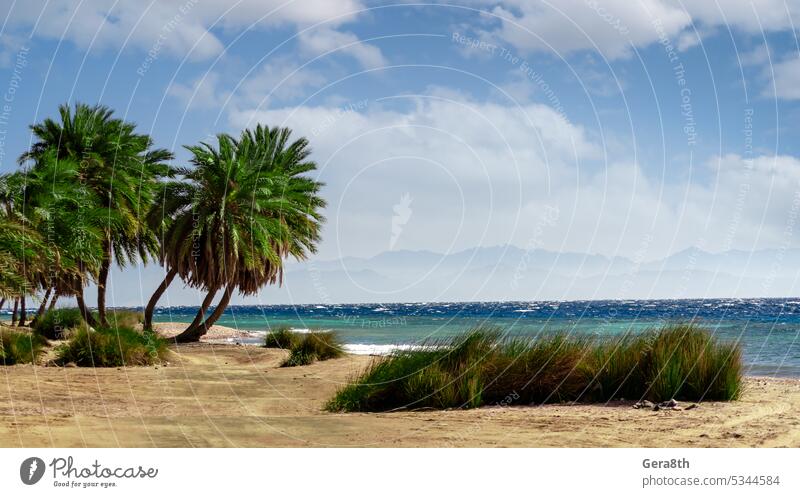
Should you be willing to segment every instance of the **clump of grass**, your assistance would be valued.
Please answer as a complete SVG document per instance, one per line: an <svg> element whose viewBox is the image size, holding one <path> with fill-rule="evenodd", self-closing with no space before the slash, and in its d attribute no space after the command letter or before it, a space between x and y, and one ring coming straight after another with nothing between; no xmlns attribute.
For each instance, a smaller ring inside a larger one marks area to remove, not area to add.
<svg viewBox="0 0 800 497"><path fill-rule="evenodd" d="M307 365L317 361L321 361L341 357L343 354L342 347L336 334L332 332L311 332L306 334L302 334L290 347L290 356L283 362L282 367L287 367Z"/></svg>
<svg viewBox="0 0 800 497"><path fill-rule="evenodd" d="M516 402L528 404L574 400L580 397L591 377L591 370L586 367L582 360L588 353L591 345L588 338L576 337L561 333L543 335L533 339L517 339L504 343L498 344L497 351L484 369L487 384L486 399L488 403L501 402L510 392L514 392Z"/></svg>
<svg viewBox="0 0 800 497"><path fill-rule="evenodd" d="M66 343L58 349L56 363L61 364L74 363L78 366L87 367L105 367L138 366L157 364L166 359L168 352L167 341L150 331L140 332L132 328L119 326L92 330L84 325L74 330Z"/></svg>
<svg viewBox="0 0 800 497"><path fill-rule="evenodd" d="M64 332L81 324L83 321L80 311L76 308L63 308L50 310L43 314L41 317L37 318L33 328L36 333L50 340L58 340L64 338Z"/></svg>
<svg viewBox="0 0 800 497"><path fill-rule="evenodd" d="M42 353L47 344L47 340L39 334L13 330L5 327L0 327L0 362L4 365L9 365L29 363L34 363Z"/></svg>
<svg viewBox="0 0 800 497"><path fill-rule="evenodd" d="M533 339L502 339L503 332L496 328L477 328L449 342L432 342L419 349L399 351L371 363L363 373L338 392L325 408L334 411L376 411L411 408L467 408L496 403L534 404L551 402L604 401L622 398L660 401L672 398L683 400L732 400L738 398L742 381L741 351L738 344L719 343L707 330L690 324L667 326L658 331L608 340L593 339L558 333L544 334Z"/></svg>
<svg viewBox="0 0 800 497"><path fill-rule="evenodd" d="M107 312L106 317L110 327L116 327L135 328L144 322L144 316L143 312L126 309L109 309ZM91 313L97 323L99 321L99 314L96 310Z"/></svg>
<svg viewBox="0 0 800 497"><path fill-rule="evenodd" d="M266 334L264 347L269 348L277 348L289 350L297 343L299 342L300 338L299 334L291 331L291 328L287 326L282 326Z"/></svg>
<svg viewBox="0 0 800 497"><path fill-rule="evenodd" d="M621 337L600 341L589 348L588 354L583 358L583 367L593 375L582 396L585 401L605 402L615 399L637 399L641 397L643 385L647 385L649 381L645 365L648 361L651 344L654 335L649 333L634 335L625 335Z"/></svg>
<svg viewBox="0 0 800 497"><path fill-rule="evenodd" d="M334 398L325 407L333 411L373 411L414 408L476 407L483 404L485 396L484 383L486 365L493 360L500 335L500 329L487 327L473 330L451 341L429 341L417 349L397 351L385 358L373 361L362 375L338 392Z"/></svg>
<svg viewBox="0 0 800 497"><path fill-rule="evenodd" d="M662 329L652 340L647 366L648 375L651 379L648 396L655 400L660 400L674 398L680 400L692 400L704 398L730 400L738 398L741 387L740 380L742 373L740 348L734 344L721 344L703 329L688 324L674 326Z"/></svg>

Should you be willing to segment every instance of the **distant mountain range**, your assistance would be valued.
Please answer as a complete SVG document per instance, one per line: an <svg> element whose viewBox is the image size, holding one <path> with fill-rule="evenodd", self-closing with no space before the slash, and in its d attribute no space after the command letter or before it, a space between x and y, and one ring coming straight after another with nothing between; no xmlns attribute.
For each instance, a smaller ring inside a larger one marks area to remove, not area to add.
<svg viewBox="0 0 800 497"><path fill-rule="evenodd" d="M741 297L786 297L800 294L800 249L744 251L735 250L716 254L693 248L687 249L660 260L639 262L626 258L577 253L560 253L539 249L529 251L513 246L476 248L447 254L425 251L388 251L369 258L346 257L342 259L289 264L282 288L268 287L256 297L234 299L234 303L253 304L454 301L630 299ZM151 266L138 271L114 272L111 287L115 306L139 305L147 299L163 274L161 267ZM170 305L197 305L202 295L194 290L182 288L176 281L168 295ZM87 298L93 298L91 291L87 291Z"/></svg>

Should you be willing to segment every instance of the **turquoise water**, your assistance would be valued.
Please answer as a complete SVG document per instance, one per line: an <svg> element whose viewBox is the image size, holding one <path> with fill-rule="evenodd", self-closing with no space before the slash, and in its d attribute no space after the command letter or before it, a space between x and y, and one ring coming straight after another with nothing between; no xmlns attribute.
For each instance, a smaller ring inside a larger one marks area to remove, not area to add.
<svg viewBox="0 0 800 497"><path fill-rule="evenodd" d="M217 324L253 331L264 332L274 327L286 325L299 330L324 329L337 331L349 350L356 353L384 353L399 345L417 345L426 341L451 337L477 325L488 324L503 326L512 336L533 336L544 331L563 330L571 333L604 336L612 336L628 332L640 332L669 322L682 321L696 321L710 328L721 339L741 342L748 374L800 377L800 300L786 299L708 299L702 300L542 302L351 304L333 305L263 306L231 306ZM175 307L157 310L156 321L191 321L197 311L196 307Z"/></svg>

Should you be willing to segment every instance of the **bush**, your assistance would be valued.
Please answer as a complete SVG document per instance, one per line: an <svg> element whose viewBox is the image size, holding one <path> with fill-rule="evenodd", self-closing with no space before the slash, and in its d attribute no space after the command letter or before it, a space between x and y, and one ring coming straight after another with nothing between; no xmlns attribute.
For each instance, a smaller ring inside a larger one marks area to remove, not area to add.
<svg viewBox="0 0 800 497"><path fill-rule="evenodd" d="M266 334L264 347L269 348L277 348L289 350L297 343L299 342L300 338L299 334L291 331L291 328L284 326L279 328Z"/></svg>
<svg viewBox="0 0 800 497"><path fill-rule="evenodd" d="M667 399L671 398L691 400L705 398L729 400L738 398L740 392L741 364L741 351L738 346L730 344L720 344L704 330L691 325L679 325L663 329L653 340L651 347L648 368L648 376L652 378L650 386L650 397L657 399Z"/></svg>
<svg viewBox="0 0 800 497"><path fill-rule="evenodd" d="M47 344L46 340L39 334L13 330L5 327L0 327L0 359L3 365L9 365L29 363L34 363L42 353L44 348Z"/></svg>
<svg viewBox="0 0 800 497"><path fill-rule="evenodd" d="M671 325L654 332L608 340L591 339L556 333L543 335L534 339L502 339L502 331L496 328L479 328L449 342L430 342L415 350L403 350L372 362L363 373L338 392L325 408L334 411L374 411L415 408L465 408L491 404L525 404L570 401L605 401L622 398L661 401L673 398L680 400L733 400L738 398L742 382L741 350L738 344L718 343L708 331L693 325Z"/></svg>
<svg viewBox="0 0 800 497"><path fill-rule="evenodd" d="M64 338L64 332L81 324L83 321L80 311L76 308L63 308L61 309L55 309L45 312L41 318L37 318L33 328L36 333L50 340L58 340Z"/></svg>
<svg viewBox="0 0 800 497"><path fill-rule="evenodd" d="M144 316L143 312L123 309L109 309L107 312L107 317L110 327L116 327L135 328L144 322ZM99 315L96 311L92 313L96 321L99 321Z"/></svg>
<svg viewBox="0 0 800 497"><path fill-rule="evenodd" d="M88 367L112 367L150 365L159 363L166 359L168 352L167 341L152 332L141 332L129 327L101 328L93 331L84 325L74 331L67 342L60 347L57 352L57 363L61 364L74 363L79 366Z"/></svg>
<svg viewBox="0 0 800 497"><path fill-rule="evenodd" d="M306 365L310 364L316 361L321 361L341 357L343 354L342 348L335 333L331 332L310 332L312 333L302 334L292 345L290 351L290 355L282 365L282 367L288 367Z"/></svg>

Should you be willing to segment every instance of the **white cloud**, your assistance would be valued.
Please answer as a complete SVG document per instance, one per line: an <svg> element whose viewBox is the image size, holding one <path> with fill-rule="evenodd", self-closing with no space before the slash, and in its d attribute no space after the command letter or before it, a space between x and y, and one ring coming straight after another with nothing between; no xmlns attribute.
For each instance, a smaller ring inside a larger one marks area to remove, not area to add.
<svg viewBox="0 0 800 497"><path fill-rule="evenodd" d="M405 227L398 247L442 251L510 243L525 247L536 234L532 220L547 206L559 208L559 221L548 228L537 244L551 250L633 256L646 241L646 258L655 259L695 245L709 251L777 247L793 242L785 233L787 223L800 217L794 198L800 188L800 159L788 156L757 156L751 160L734 154L713 158L690 180L662 179L653 169L619 159L603 165L600 144L592 142L582 127L566 121L547 105L531 104L518 108L491 103L478 103L454 93L455 100L411 98L399 105L371 102L345 107L304 107L231 112L231 126L240 128L262 123L288 126L310 139L330 204L321 258L372 254L386 250L386 238L379 235L391 227L392 206L406 193L414 198L414 215ZM434 91L437 97L448 92Z"/></svg>
<svg viewBox="0 0 800 497"><path fill-rule="evenodd" d="M299 98L307 95L310 89L323 85L327 80L323 75L307 67L299 67L285 59L280 59L257 68L242 77L238 84L228 86L232 90L226 90L220 73L211 71L197 78L191 84L173 83L167 92L188 107L202 109L226 109L246 107L267 107L291 99Z"/></svg>
<svg viewBox="0 0 800 497"><path fill-rule="evenodd" d="M180 57L188 55L194 59L205 59L218 54L224 49L219 38L211 31L212 27L237 30L245 29L252 25L256 28L288 24L298 26L305 26L325 21L331 29L355 18L364 5L358 0L308 0L289 2L282 0L253 0L219 1L185 0L181 1L159 0L144 2L133 0L84 0L79 3L69 0L29 0L15 3L9 14L9 27L30 29L35 24L37 37L69 41L84 49L89 47L114 49L133 48L145 51L153 50Z"/></svg>
<svg viewBox="0 0 800 497"><path fill-rule="evenodd" d="M783 0L734 0L699 1L691 2L672 0L670 4L684 7L695 21L710 26L725 26L759 35L762 29L767 32L792 29L792 18L796 19L800 11L800 6L795 2Z"/></svg>
<svg viewBox="0 0 800 497"><path fill-rule="evenodd" d="M220 89L220 75L214 72L209 72L198 78L190 85L186 85L179 83L174 83L168 90L168 94L177 98L183 102L187 107L200 109L213 108L218 108L224 105L230 94L230 93Z"/></svg>
<svg viewBox="0 0 800 497"><path fill-rule="evenodd" d="M669 38L675 37L691 23L691 18L684 10L667 4L659 0L644 0L632 2L627 0L566 0L555 3L520 1L504 2L492 12L503 19L501 27L493 34L523 50L553 51L562 56L581 50L598 50L608 58L625 57L631 55L631 46L642 47L658 41L660 33L652 23L657 22Z"/></svg>
<svg viewBox="0 0 800 497"><path fill-rule="evenodd" d="M444 98L445 92L435 90L430 98L411 97L390 102L354 101L337 108L328 106L236 111L229 115L234 128L252 127L257 123L286 126L310 139L316 159L321 167L321 178L327 183L325 195L329 201L324 250L329 257L345 254L370 254L386 249L386 238L366 234L383 232L391 226L392 207L406 194L414 198L414 217L404 229L398 248L415 247L448 250L451 246L466 247L513 239L520 226L516 224L525 195L548 190L548 182L561 182L558 177L579 166L580 161L596 159L601 153L587 138L581 127L567 122L548 106L536 104L515 108L494 104Z"/></svg>
<svg viewBox="0 0 800 497"><path fill-rule="evenodd" d="M642 48L657 42L664 35L681 50L688 50L720 26L755 34L793 29L791 20L800 16L800 7L797 3L780 0L728 0L687 2L678 0L562 0L558 2L545 2L537 0L473 0L474 4L490 9L493 14L502 18L499 28L489 33L521 50L552 52L565 56L573 52L585 50L598 51L610 59L629 57L633 47Z"/></svg>
<svg viewBox="0 0 800 497"><path fill-rule="evenodd" d="M768 96L775 96L779 98L790 100L796 100L800 99L800 57L794 55L794 57L774 64L771 68L764 69L775 76L773 80L774 85L768 84L764 90L764 94Z"/></svg>
<svg viewBox="0 0 800 497"><path fill-rule="evenodd" d="M378 47L360 41L357 36L351 33L337 31L326 27L312 30L301 33L299 38L302 47L309 53L315 56L330 53L341 52L349 55L356 59L363 67L369 69L376 68L386 65L386 60Z"/></svg>
<svg viewBox="0 0 800 497"><path fill-rule="evenodd" d="M264 99L268 97L272 100L280 100L296 98L307 95L308 89L322 86L327 80L323 75L307 67L299 67L286 59L263 65L263 67L244 79L237 91L247 103L260 105Z"/></svg>

